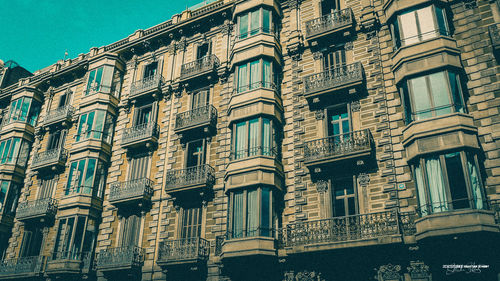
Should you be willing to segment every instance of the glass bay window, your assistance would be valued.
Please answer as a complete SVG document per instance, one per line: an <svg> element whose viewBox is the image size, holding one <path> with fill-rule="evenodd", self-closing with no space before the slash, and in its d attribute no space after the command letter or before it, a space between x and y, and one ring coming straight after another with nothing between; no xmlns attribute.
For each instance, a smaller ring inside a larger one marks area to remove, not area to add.
<svg viewBox="0 0 500 281"><path fill-rule="evenodd" d="M18 197L19 199L19 193L20 187L10 181L4 180L0 180L0 214L7 215L12 215L15 211L17 207Z"/></svg>
<svg viewBox="0 0 500 281"><path fill-rule="evenodd" d="M89 194L96 197L101 198L103 193L105 177L105 171L103 163L99 160L94 158L86 158L71 162L66 186L65 195L78 194L78 193L85 194Z"/></svg>
<svg viewBox="0 0 500 281"><path fill-rule="evenodd" d="M25 166L29 155L30 144L26 141L20 138L14 137L0 142L0 164L16 164L23 167Z"/></svg>
<svg viewBox="0 0 500 281"><path fill-rule="evenodd" d="M260 117L240 122L233 125L233 160L256 156L275 156L279 155L279 145L280 139L273 120L266 118Z"/></svg>
<svg viewBox="0 0 500 281"><path fill-rule="evenodd" d="M483 191L481 176L478 167L478 163L477 156L471 152L459 151L444 154L427 156L420 159L414 166L414 175L416 182L421 215L424 216L430 214L465 208L482 209L485 207L485 198Z"/></svg>
<svg viewBox="0 0 500 281"><path fill-rule="evenodd" d="M61 218L58 225L56 239L52 259L55 260L67 259L72 260L80 260L87 257L85 254L90 253L92 250L96 236L97 226L96 220L85 216L76 216L74 217Z"/></svg>
<svg viewBox="0 0 500 281"><path fill-rule="evenodd" d="M276 89L278 82L278 71L276 71L274 62L267 58L262 58L242 64L238 65L236 69L237 76L236 81L237 81L236 90L237 94L255 89L260 88Z"/></svg>
<svg viewBox="0 0 500 281"><path fill-rule="evenodd" d="M245 13L238 16L238 34L237 39L243 39L262 33L266 33L268 34L272 32L275 33L277 29L274 25L272 17L272 12L270 9L261 7L256 10Z"/></svg>
<svg viewBox="0 0 500 281"><path fill-rule="evenodd" d="M109 94L112 93L112 89L114 73L114 67L109 65L105 65L100 67L99 67L90 71L87 83L87 87L85 92L85 96L92 95L100 92Z"/></svg>
<svg viewBox="0 0 500 281"><path fill-rule="evenodd" d="M82 140L93 139L103 140L108 143L111 142L113 122L110 114L103 110L97 110L85 113L80 116L76 138L76 143Z"/></svg>
<svg viewBox="0 0 500 281"><path fill-rule="evenodd" d="M403 82L401 88L407 124L411 122L425 119L456 112L464 113L464 96L459 76L458 74L452 71L443 71L409 79Z"/></svg>
<svg viewBox="0 0 500 281"><path fill-rule="evenodd" d="M402 13L393 19L391 23L391 31L393 35L393 40L396 48L407 46L437 37L441 35L445 36L449 36L449 29L446 17L445 9L433 5L422 8L415 9Z"/></svg>
<svg viewBox="0 0 500 281"><path fill-rule="evenodd" d="M33 127L36 123L40 110L41 106L40 102L37 101L30 97L21 97L11 102L9 110L4 120L5 124L16 122L24 122L29 124Z"/></svg>

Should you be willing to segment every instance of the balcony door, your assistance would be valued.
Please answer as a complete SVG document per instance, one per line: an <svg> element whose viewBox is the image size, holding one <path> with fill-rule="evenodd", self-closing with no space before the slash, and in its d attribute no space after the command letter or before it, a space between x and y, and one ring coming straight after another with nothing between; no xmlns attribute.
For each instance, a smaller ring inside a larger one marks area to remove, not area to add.
<svg viewBox="0 0 500 281"><path fill-rule="evenodd" d="M339 217L350 216L354 215L358 213L358 209L357 205L355 185L355 181L353 177L346 177L344 178L336 178L331 180L332 192L333 213L333 217Z"/></svg>
<svg viewBox="0 0 500 281"><path fill-rule="evenodd" d="M129 180L134 180L146 178L149 178L149 173L150 163L151 157L148 155L142 155L135 157L131 158L129 172Z"/></svg>
<svg viewBox="0 0 500 281"><path fill-rule="evenodd" d="M206 57L210 55L211 51L211 44L209 43L204 43L200 45L198 45L196 55L196 59L201 59Z"/></svg>
<svg viewBox="0 0 500 281"><path fill-rule="evenodd" d="M136 215L130 215L130 216L123 218L121 232L120 247L130 247L139 246L139 242L141 225L141 217Z"/></svg>
<svg viewBox="0 0 500 281"><path fill-rule="evenodd" d="M51 198L53 194L57 184L58 178L57 176L52 176L47 178L41 179L41 183L40 190L38 195L38 199L42 199Z"/></svg>
<svg viewBox="0 0 500 281"><path fill-rule="evenodd" d="M61 95L59 99L58 108L61 108L69 104L70 103L71 95L72 92L71 91L67 91Z"/></svg>
<svg viewBox="0 0 500 281"><path fill-rule="evenodd" d="M41 228L27 229L26 227L23 234L23 238L19 255L19 257L28 257L39 256L43 242L43 232Z"/></svg>
<svg viewBox="0 0 500 281"><path fill-rule="evenodd" d="M180 238L183 239L196 238L201 237L202 223L202 207L191 207L182 209L181 220Z"/></svg>
<svg viewBox="0 0 500 281"><path fill-rule="evenodd" d="M150 104L143 106L136 109L135 121L134 123L135 125L148 124L152 122L153 120L153 108L152 104Z"/></svg>
<svg viewBox="0 0 500 281"><path fill-rule="evenodd" d="M324 16L332 13L336 10L339 10L340 8L340 0L322 0L321 3L321 10L322 16Z"/></svg>
<svg viewBox="0 0 500 281"><path fill-rule="evenodd" d="M92 250L96 236L97 226L95 220L82 216L77 216L75 217L69 217L60 219L57 233L53 255L53 259L63 259L80 260Z"/></svg>
<svg viewBox="0 0 500 281"><path fill-rule="evenodd" d="M66 134L66 130L58 130L56 131L51 133L50 132L47 146L47 150L51 150L63 147Z"/></svg>
<svg viewBox="0 0 500 281"><path fill-rule="evenodd" d="M187 145L186 168L188 168L198 166L205 164L205 140L201 139L203 140L198 140L189 142Z"/></svg>
<svg viewBox="0 0 500 281"><path fill-rule="evenodd" d="M152 62L144 67L144 72L143 77L145 80L149 78L150 79L151 79L156 75L158 67L158 62Z"/></svg>
<svg viewBox="0 0 500 281"><path fill-rule="evenodd" d="M196 109L201 107L205 107L209 102L209 90L207 89L208 90L203 90L196 92L195 91L192 95L192 100L191 109Z"/></svg>
<svg viewBox="0 0 500 281"><path fill-rule="evenodd" d="M330 50L328 51L323 53L323 70L325 71L330 70L334 70L342 66L345 66L347 62L347 55L345 49L340 49Z"/></svg>

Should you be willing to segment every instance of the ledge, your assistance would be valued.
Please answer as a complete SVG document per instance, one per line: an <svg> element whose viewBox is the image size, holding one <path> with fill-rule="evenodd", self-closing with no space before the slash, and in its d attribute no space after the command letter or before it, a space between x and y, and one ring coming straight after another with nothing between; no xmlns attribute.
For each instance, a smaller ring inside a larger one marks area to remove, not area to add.
<svg viewBox="0 0 500 281"><path fill-rule="evenodd" d="M403 139L402 143L406 150L407 162L419 156L424 154L464 147L479 149L479 145L477 137L477 128L474 124L473 117L467 114L459 113L445 115L413 122L403 129Z"/></svg>
<svg viewBox="0 0 500 281"><path fill-rule="evenodd" d="M255 185L265 185L272 186L281 190L283 190L283 181L284 177L283 172L283 167L280 161L277 160L276 157L266 156L255 156L242 159L233 160L227 165L225 178L226 182L225 189L226 193L230 190Z"/></svg>
<svg viewBox="0 0 500 281"><path fill-rule="evenodd" d="M245 238L225 240L222 249L222 259L243 257L248 256L277 256L277 252L275 244L275 239L271 237L249 237Z"/></svg>
<svg viewBox="0 0 500 281"><path fill-rule="evenodd" d="M441 3L447 3L450 1L448 0L385 0L383 7L383 9L385 13L386 19L388 20L397 13L406 9L424 4L428 3L429 4L438 2Z"/></svg>
<svg viewBox="0 0 500 281"><path fill-rule="evenodd" d="M104 93L98 92L100 93L90 94L92 95L83 96L80 101L80 106L79 104L80 112L83 108L88 107L99 103L102 104L108 104L115 108L117 107L119 102L118 98L112 95L113 94Z"/></svg>
<svg viewBox="0 0 500 281"><path fill-rule="evenodd" d="M229 118L229 124L242 119L254 116L264 115L271 116L278 120L282 124L283 120L282 114L283 110L282 100L280 96L279 91L267 88L259 88L241 93L235 93L230 97L228 112Z"/></svg>
<svg viewBox="0 0 500 281"><path fill-rule="evenodd" d="M270 33L265 33L261 32L243 39L235 39L237 40L231 50L230 58L231 64L231 70L237 64L246 61L263 56L273 58L275 62L281 65L282 57L282 49L280 43L278 39L274 34Z"/></svg>

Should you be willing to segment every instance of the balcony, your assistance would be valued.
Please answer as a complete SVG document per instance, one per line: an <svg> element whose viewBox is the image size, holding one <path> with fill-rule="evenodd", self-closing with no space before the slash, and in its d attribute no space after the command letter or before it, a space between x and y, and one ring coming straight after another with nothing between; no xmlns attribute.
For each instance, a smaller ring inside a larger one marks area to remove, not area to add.
<svg viewBox="0 0 500 281"><path fill-rule="evenodd" d="M43 222L49 222L53 221L58 207L58 201L54 199L50 198L45 198L32 201L20 202L17 208L16 217L19 221L28 222L38 223Z"/></svg>
<svg viewBox="0 0 500 281"><path fill-rule="evenodd" d="M242 230L239 235L229 232L226 235L226 239L222 242L221 253L222 258L227 260L232 259L238 262L242 260L238 258L254 258L263 261L270 261L277 256L277 242L274 236L274 230L270 229L256 229L258 230L248 231Z"/></svg>
<svg viewBox="0 0 500 281"><path fill-rule="evenodd" d="M98 271L107 272L113 272L127 270L127 271L134 270L139 271L144 263L144 249L134 246L125 247L113 248L99 251L96 256L96 267Z"/></svg>
<svg viewBox="0 0 500 281"><path fill-rule="evenodd" d="M215 131L216 127L217 117L217 110L211 105L207 105L192 110L177 114L175 124L175 132L179 134L185 134L189 132L194 133L198 133L200 132L207 133Z"/></svg>
<svg viewBox="0 0 500 281"><path fill-rule="evenodd" d="M198 190L202 192L212 187L215 182L215 173L214 168L207 164L191 167L184 169L179 169L175 170L167 171L165 186L166 192L173 194L180 192Z"/></svg>
<svg viewBox="0 0 500 281"><path fill-rule="evenodd" d="M328 250L352 247L356 247L396 243L402 242L397 210L386 211L366 214L356 215L296 223L287 225L281 243L289 254L314 251Z"/></svg>
<svg viewBox="0 0 500 281"><path fill-rule="evenodd" d="M495 53L499 52L500 50L500 35L499 31L500 29L500 23L498 23L496 24L490 25L488 29L489 29L489 33L493 49Z"/></svg>
<svg viewBox="0 0 500 281"><path fill-rule="evenodd" d="M67 126L71 123L72 119L75 109L70 105L68 105L49 111L45 117L43 121L43 125L45 126L49 126L54 125L61 123L63 127Z"/></svg>
<svg viewBox="0 0 500 281"><path fill-rule="evenodd" d="M305 22L306 34L306 39L309 41L316 41L321 37L348 31L354 26L353 17L354 19L352 9L349 8L341 10L337 10L330 14Z"/></svg>
<svg viewBox="0 0 500 281"><path fill-rule="evenodd" d="M138 81L133 82L131 86L129 97L131 99L136 99L140 97L142 97L148 94L156 94L161 92L161 88L163 80L163 78L160 74L156 74L151 76L150 76Z"/></svg>
<svg viewBox="0 0 500 281"><path fill-rule="evenodd" d="M125 129L122 136L122 146L125 148L138 148L143 147L150 148L157 144L160 129L158 125L154 122L148 122L150 123L145 123L133 126L133 127Z"/></svg>
<svg viewBox="0 0 500 281"><path fill-rule="evenodd" d="M364 71L361 62L357 62L352 64L335 67L319 73L309 75L303 78L304 88L304 94L307 99L309 99L326 94L331 94L326 97L333 99L338 99L342 97L342 94L348 93L349 94L353 94L357 92L359 88L363 83L364 77Z"/></svg>
<svg viewBox="0 0 500 281"><path fill-rule="evenodd" d="M220 64L219 59L214 55L212 54L196 60L182 65L180 78L181 82L185 82L206 76L207 76L207 79L212 79L211 75L215 75Z"/></svg>
<svg viewBox="0 0 500 281"><path fill-rule="evenodd" d="M119 182L111 183L110 188L109 198L109 202L114 205L121 205L138 204L142 206L145 203L150 203L153 192L153 183L150 179L144 178L123 182Z"/></svg>
<svg viewBox="0 0 500 281"><path fill-rule="evenodd" d="M64 251L53 253L46 265L45 273L49 276L58 276L70 278L71 275L75 276L83 274L87 276L92 269L93 260L91 252L84 252Z"/></svg>
<svg viewBox="0 0 500 281"><path fill-rule="evenodd" d="M309 141L304 144L304 161L307 167L352 162L357 163L358 160L363 160L369 157L372 153L372 147L373 139L368 128L363 130L355 131L339 135L332 136L325 138Z"/></svg>
<svg viewBox="0 0 500 281"><path fill-rule="evenodd" d="M55 171L59 170L64 169L68 154L66 149L58 147L59 148L52 149L47 151L36 153L33 158L32 163L32 169L37 171L42 170L48 170Z"/></svg>
<svg viewBox="0 0 500 281"><path fill-rule="evenodd" d="M160 242L159 247L159 252L157 264L163 267L182 265L200 264L207 261L209 254L210 244L206 239L196 237L192 238L173 240L168 240Z"/></svg>
<svg viewBox="0 0 500 281"><path fill-rule="evenodd" d="M46 262L46 257L42 256L32 256L28 257L25 257L14 259L1 260L0 265L0 279L16 279L35 278L41 276Z"/></svg>

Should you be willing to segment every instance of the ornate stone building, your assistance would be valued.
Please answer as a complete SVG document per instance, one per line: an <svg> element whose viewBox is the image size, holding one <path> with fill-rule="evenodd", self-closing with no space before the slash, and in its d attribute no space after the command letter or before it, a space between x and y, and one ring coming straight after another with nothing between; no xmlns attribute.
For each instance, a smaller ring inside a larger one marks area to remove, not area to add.
<svg viewBox="0 0 500 281"><path fill-rule="evenodd" d="M246 280L268 281L379 280L499 280L500 220L500 158L499 1L479 0L210 0L195 6L154 27L138 31L124 39L52 65L8 84L0 84L1 129L0 134L0 215L1 247L0 279L35 280Z"/></svg>

